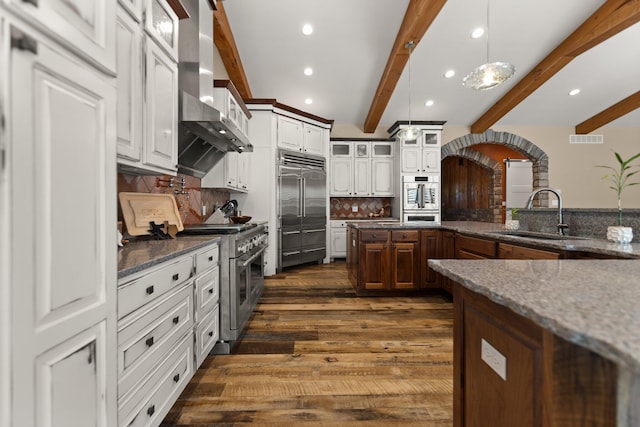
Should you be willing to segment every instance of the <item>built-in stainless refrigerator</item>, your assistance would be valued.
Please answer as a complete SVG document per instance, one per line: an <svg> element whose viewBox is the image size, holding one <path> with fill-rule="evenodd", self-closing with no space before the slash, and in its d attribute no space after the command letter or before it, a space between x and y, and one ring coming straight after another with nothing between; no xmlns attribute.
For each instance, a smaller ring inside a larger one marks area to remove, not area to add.
<svg viewBox="0 0 640 427"><path fill-rule="evenodd" d="M312 262L321 262L326 256L326 179L325 158L284 150L280 150L278 159L278 194L279 244L278 271L285 267Z"/></svg>

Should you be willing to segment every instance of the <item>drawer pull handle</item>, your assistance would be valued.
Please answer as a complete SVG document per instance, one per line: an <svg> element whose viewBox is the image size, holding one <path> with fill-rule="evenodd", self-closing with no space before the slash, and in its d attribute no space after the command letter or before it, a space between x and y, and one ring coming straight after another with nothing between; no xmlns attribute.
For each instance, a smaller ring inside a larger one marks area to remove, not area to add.
<svg viewBox="0 0 640 427"><path fill-rule="evenodd" d="M372 234L372 238L375 239L377 238L377 234Z"/></svg>
<svg viewBox="0 0 640 427"><path fill-rule="evenodd" d="M144 342L146 343L147 347L151 347L154 343L154 338L153 336L149 338Z"/></svg>
<svg viewBox="0 0 640 427"><path fill-rule="evenodd" d="M148 416L152 416L155 412L155 405L150 406L147 410L147 414Z"/></svg>
<svg viewBox="0 0 640 427"><path fill-rule="evenodd" d="M213 336L213 331L211 331L207 334L211 337Z"/></svg>
<svg viewBox="0 0 640 427"><path fill-rule="evenodd" d="M175 274L174 274L172 278L173 278L173 281L177 281L179 278L179 274L177 273Z"/></svg>
<svg viewBox="0 0 640 427"><path fill-rule="evenodd" d="M154 293L154 286L150 286L146 288L146 292L149 296L150 295Z"/></svg>
<svg viewBox="0 0 640 427"><path fill-rule="evenodd" d="M177 383L178 382L180 378L180 374L179 373L177 374L173 377L173 381Z"/></svg>
<svg viewBox="0 0 640 427"><path fill-rule="evenodd" d="M214 289L212 288L208 290L209 294L213 294L214 293Z"/></svg>
<svg viewBox="0 0 640 427"><path fill-rule="evenodd" d="M177 316L172 319L172 320L174 324L178 324L179 322L179 316Z"/></svg>
<svg viewBox="0 0 640 427"><path fill-rule="evenodd" d="M213 256L209 256L208 259L209 261L213 261Z"/></svg>
<svg viewBox="0 0 640 427"><path fill-rule="evenodd" d="M407 234L404 234L403 232L402 237L404 239L408 238L407 237Z"/></svg>

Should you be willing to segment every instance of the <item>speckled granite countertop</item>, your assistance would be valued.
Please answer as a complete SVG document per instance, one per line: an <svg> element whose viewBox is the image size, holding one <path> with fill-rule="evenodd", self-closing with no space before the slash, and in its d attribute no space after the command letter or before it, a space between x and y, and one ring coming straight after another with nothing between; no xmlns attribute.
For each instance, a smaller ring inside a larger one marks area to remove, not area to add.
<svg viewBox="0 0 640 427"><path fill-rule="evenodd" d="M183 236L175 239L163 240L136 241L128 243L123 247L118 249L118 280L137 272L169 260L180 256L190 251L198 249L214 242L218 242L221 238L214 236Z"/></svg>
<svg viewBox="0 0 640 427"><path fill-rule="evenodd" d="M565 260L554 261L542 260L429 260L429 266L463 286L496 302L533 321L568 341L585 347L627 368L640 373L640 311L637 306L640 299L640 260Z"/></svg>
<svg viewBox="0 0 640 427"><path fill-rule="evenodd" d="M566 239L558 240L551 240L536 238L512 236L500 234L506 230L502 224L459 221L445 221L439 225L417 222L407 223L403 222L389 223L383 221L366 222L350 223L350 226L360 229L401 229L405 228L422 229L434 228L452 230L484 238L489 238L512 243L528 244L542 249L546 248L567 251L587 252L625 258L640 258L640 243L634 243L626 245L615 244L602 239L566 236Z"/></svg>

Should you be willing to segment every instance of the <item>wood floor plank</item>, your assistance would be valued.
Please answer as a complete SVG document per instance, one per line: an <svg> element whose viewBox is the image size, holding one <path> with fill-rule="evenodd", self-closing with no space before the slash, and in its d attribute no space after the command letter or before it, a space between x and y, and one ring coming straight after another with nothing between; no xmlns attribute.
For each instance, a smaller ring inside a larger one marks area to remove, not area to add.
<svg viewBox="0 0 640 427"><path fill-rule="evenodd" d="M407 297L357 297L348 281L344 262L290 269L265 280L265 291L244 336L232 354L208 357L162 423L164 427L245 426L396 426L452 426L453 375L452 304L448 297L438 294Z"/></svg>

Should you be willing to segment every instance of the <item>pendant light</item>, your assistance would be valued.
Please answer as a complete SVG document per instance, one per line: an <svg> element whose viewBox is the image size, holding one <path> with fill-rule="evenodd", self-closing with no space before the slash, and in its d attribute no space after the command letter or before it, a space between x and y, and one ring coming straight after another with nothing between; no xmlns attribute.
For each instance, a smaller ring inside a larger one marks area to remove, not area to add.
<svg viewBox="0 0 640 427"><path fill-rule="evenodd" d="M411 125L411 94L412 90L411 85L411 50L415 45L413 39L405 44L405 48L409 50L409 66L408 70L409 86L409 120L408 127L403 129L398 132L398 137L405 141L410 140L416 140L423 134L421 129Z"/></svg>
<svg viewBox="0 0 640 427"><path fill-rule="evenodd" d="M487 62L476 68L463 79L463 86L477 90L486 90L491 89L502 83L511 77L515 73L515 68L512 64L505 62L489 62L489 6L490 0L487 0L487 17L486 21L487 27Z"/></svg>

